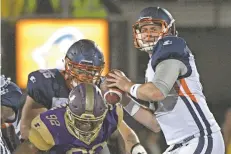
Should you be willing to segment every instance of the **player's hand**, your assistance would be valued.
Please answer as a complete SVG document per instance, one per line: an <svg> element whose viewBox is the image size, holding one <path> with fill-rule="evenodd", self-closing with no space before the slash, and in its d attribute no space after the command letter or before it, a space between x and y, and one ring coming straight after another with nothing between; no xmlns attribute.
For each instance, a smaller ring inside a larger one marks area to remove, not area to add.
<svg viewBox="0 0 231 154"><path fill-rule="evenodd" d="M129 92L131 87L134 83L132 83L130 79L128 79L124 73L122 71L118 70L114 70L114 73L110 73L107 75L111 77L112 78L107 78L106 81L111 82L113 82L107 85L109 87L116 87L123 91L128 92Z"/></svg>
<svg viewBox="0 0 231 154"><path fill-rule="evenodd" d="M144 148L141 144L136 144L131 150L131 154L147 154L146 150Z"/></svg>

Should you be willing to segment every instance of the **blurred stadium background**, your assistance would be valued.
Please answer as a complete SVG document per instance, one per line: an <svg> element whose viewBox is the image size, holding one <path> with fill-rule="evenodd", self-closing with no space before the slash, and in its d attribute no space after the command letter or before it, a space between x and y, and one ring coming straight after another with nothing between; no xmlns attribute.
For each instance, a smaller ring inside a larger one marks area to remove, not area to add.
<svg viewBox="0 0 231 154"><path fill-rule="evenodd" d="M81 38L86 38L94 40L100 45L104 52L106 59L105 75L109 69L115 68L120 69L126 73L133 80L139 82L144 82L144 74L148 60L148 56L144 53L138 51L133 47L132 34L132 27L140 10L148 6L158 6L166 8L172 13L175 18L179 36L184 37L195 56L208 104L214 115L221 127L225 126L224 119L226 112L231 106L231 35L231 0L1 0L1 63L2 61L1 73L10 77L25 91L27 76L30 72L37 69L57 67L62 69L62 59L71 43ZM138 134L142 142L149 152L158 154L166 148L165 142L161 133L155 134L149 131L134 121L127 115L125 118Z"/></svg>

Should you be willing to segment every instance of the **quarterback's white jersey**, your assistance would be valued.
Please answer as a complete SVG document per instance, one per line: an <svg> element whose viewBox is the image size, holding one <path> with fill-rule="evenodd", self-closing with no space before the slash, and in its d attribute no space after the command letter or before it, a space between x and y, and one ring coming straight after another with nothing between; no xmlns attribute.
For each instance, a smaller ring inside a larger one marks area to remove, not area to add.
<svg viewBox="0 0 231 154"><path fill-rule="evenodd" d="M189 63L191 67L192 71L190 76L183 78L177 80L167 97L162 101L157 103L157 107L155 110L155 114L161 128L164 134L167 144L170 145L177 143L190 136L197 134L201 136L209 135L213 132L219 131L220 128L215 120L213 115L210 111L208 107L206 102L205 97L202 92L202 88L197 70L194 59L194 56L190 53L189 59ZM151 63L152 59L150 59L146 72L146 82L152 82L154 78L155 74ZM150 108L152 107L154 103L150 103Z"/></svg>

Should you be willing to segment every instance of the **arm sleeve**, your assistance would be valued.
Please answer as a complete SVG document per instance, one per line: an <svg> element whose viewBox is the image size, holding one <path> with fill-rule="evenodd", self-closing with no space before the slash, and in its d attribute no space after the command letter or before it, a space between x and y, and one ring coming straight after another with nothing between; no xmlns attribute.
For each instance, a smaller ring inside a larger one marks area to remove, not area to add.
<svg viewBox="0 0 231 154"><path fill-rule="evenodd" d="M152 82L163 94L166 97L172 88L174 84L178 78L178 77L183 75L187 72L187 68L184 63L178 60L174 59L167 59L169 60L165 60L159 63L156 68L155 76Z"/></svg>
<svg viewBox="0 0 231 154"><path fill-rule="evenodd" d="M50 86L49 80L46 78L44 78L43 74L38 71L34 71L36 72L33 72L28 75L27 92L27 93L35 102L40 104L47 108L50 108L50 104L48 104L49 100L48 95L50 89L49 88L49 84Z"/></svg>

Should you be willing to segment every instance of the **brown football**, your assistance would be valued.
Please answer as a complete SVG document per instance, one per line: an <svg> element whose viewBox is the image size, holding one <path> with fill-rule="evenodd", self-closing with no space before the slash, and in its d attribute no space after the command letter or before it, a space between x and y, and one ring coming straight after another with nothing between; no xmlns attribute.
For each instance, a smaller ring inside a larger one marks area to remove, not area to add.
<svg viewBox="0 0 231 154"><path fill-rule="evenodd" d="M113 88L107 88L104 93L104 99L110 104L114 104L119 103L122 99L122 97L124 92L116 87L111 87ZM111 77L107 75L106 78L113 78ZM112 82L106 82L106 84L110 84ZM113 70L111 71L110 72L110 73L114 73L114 70Z"/></svg>

